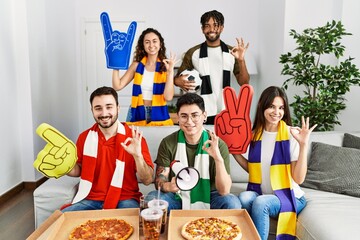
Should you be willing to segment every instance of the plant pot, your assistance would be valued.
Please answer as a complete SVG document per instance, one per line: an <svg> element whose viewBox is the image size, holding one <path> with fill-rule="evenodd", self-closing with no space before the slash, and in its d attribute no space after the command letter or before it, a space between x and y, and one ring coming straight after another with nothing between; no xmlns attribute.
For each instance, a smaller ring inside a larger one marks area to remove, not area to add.
<svg viewBox="0 0 360 240"><path fill-rule="evenodd" d="M177 113L169 113L170 117L172 120L174 124L178 124L178 117Z"/></svg>

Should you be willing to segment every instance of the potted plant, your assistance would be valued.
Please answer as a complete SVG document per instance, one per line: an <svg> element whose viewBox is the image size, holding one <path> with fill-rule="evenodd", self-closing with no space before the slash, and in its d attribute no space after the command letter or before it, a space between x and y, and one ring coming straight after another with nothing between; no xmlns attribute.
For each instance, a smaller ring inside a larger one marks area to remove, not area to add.
<svg viewBox="0 0 360 240"><path fill-rule="evenodd" d="M359 70L352 62L353 58L349 57L343 61L339 61L339 58L343 56L345 50L345 46L341 44L340 40L344 36L353 34L346 32L341 21L332 21L321 27L305 29L301 34L292 29L289 34L296 40L297 46L293 52L289 52L280 56L280 63L284 64L281 74L291 76L283 83L283 87L286 91L291 81L295 86L304 86L303 96L297 95L294 96L295 101L290 104L293 110L293 124L300 126L301 116L308 116L312 118L312 122L318 124L317 131L328 131L333 130L335 125L342 125L338 120L338 113L346 108L345 100L345 94L350 91L350 86L355 85L360 86L360 75ZM334 65L324 63L329 57L333 58L338 64Z"/></svg>
<svg viewBox="0 0 360 240"><path fill-rule="evenodd" d="M168 109L170 117L172 120L174 124L178 124L178 118L176 105L172 104L170 104L169 106L168 104Z"/></svg>

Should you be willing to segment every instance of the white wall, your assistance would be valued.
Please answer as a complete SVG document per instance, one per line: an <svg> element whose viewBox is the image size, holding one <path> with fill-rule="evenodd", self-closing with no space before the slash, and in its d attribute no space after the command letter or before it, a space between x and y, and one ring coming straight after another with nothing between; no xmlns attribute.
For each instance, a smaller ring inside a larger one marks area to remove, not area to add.
<svg viewBox="0 0 360 240"><path fill-rule="evenodd" d="M26 14L27 10L25 0L18 0L19 6L15 7L12 1L2 1L0 9L0 53L0 72L1 80L0 101L2 106L0 122L1 133L2 137L0 141L0 163L2 167L0 169L0 194L21 182L35 179L35 172L32 166L33 146L32 108L30 87L30 71L28 47L28 34Z"/></svg>
<svg viewBox="0 0 360 240"><path fill-rule="evenodd" d="M353 63L357 65L358 68L360 68L360 49L359 45L360 41L360 25L359 23L360 1L354 0L343 0L344 3L342 7L342 23L344 24L347 31L353 34L353 35L345 37L343 43L346 47L346 51L344 55L347 59L348 56L355 57ZM349 129L360 130L360 126L358 123L358 119L360 119L359 103L360 93L360 87L351 87L351 91L346 95L347 103L347 107L345 111L341 112L338 120L343 124L335 129L339 130L347 130Z"/></svg>
<svg viewBox="0 0 360 240"><path fill-rule="evenodd" d="M311 26L316 26L332 19L343 19L345 26L354 36L345 40L351 55L360 58L359 35L359 13L360 7L356 0L347 0L339 1L333 0L299 1L272 0L262 1L230 0L226 1L206 0L192 1L188 0L171 2L164 0L149 1L141 0L130 2L115 0L102 1L98 0L2 0L0 8L0 74L1 78L0 99L3 106L0 121L1 131L4 137L0 141L0 195L23 181L35 181L42 176L31 166L37 154L44 146L44 141L34 133L39 123L48 122L74 141L84 128L81 123L83 108L89 108L89 102L82 102L84 76L81 71L81 32L83 19L99 19L100 12L107 11L111 18L140 19L146 21L147 26L157 28L165 38L167 49L175 52L179 56L190 47L204 40L200 27L200 17L203 12L214 9L221 11L225 17L225 28L221 38L227 43L235 44L235 37L242 37L251 44L248 53L257 63L258 75L252 76L251 82L255 90L253 110L259 94L266 87L272 85L281 85L284 78L280 76L281 66L279 62L280 54L291 50L292 45L288 33L291 28L301 29ZM342 130L360 130L356 120L360 115L355 109L359 94L359 87L355 87L349 95L348 109L341 114Z"/></svg>

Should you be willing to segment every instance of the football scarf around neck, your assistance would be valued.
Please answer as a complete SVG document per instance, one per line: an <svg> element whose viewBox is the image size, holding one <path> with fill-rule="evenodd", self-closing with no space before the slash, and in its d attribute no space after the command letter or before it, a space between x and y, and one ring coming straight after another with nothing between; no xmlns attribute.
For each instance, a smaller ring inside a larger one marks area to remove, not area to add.
<svg viewBox="0 0 360 240"><path fill-rule="evenodd" d="M199 60L199 73L201 77L202 81L201 90L201 95L204 99L204 102L209 104L206 104L206 109L209 115L212 113L217 114L217 105L216 98L213 93L210 76L210 66L208 56L208 47L205 41L200 47ZM223 83L222 88L230 86L230 71L233 66L233 57L229 51L228 47L225 43L221 41L220 45L222 52L223 79Z"/></svg>
<svg viewBox="0 0 360 240"><path fill-rule="evenodd" d="M93 126L88 133L84 144L81 176L78 191L72 203L73 204L82 200L85 199L91 190L96 166L98 146L98 134L100 130L97 123L93 125ZM127 126L122 124L117 120L118 128L117 133L115 141L116 147L116 167L113 174L110 187L109 187L106 198L104 202L103 209L112 209L117 207L118 202L120 198L125 166L124 158L125 154L125 150L121 147L120 143L125 141L126 131ZM131 129L127 129L129 131Z"/></svg>
<svg viewBox="0 0 360 240"><path fill-rule="evenodd" d="M146 122L146 113L143 99L142 94L141 85L143 78L143 74L145 69L145 65L147 61L147 57L144 57L139 63L136 69L134 79L132 91L131 110L131 114L132 118L128 124L132 125L145 126L155 126L174 125L170 117L164 96L164 91L167 78L167 72L160 72L160 66L161 62L157 59L153 85L152 107L151 114L151 122L149 123Z"/></svg>
<svg viewBox="0 0 360 240"><path fill-rule="evenodd" d="M271 185L275 195L279 198L281 205L277 227L277 234L276 239L295 239L296 223L297 216L296 215L296 202L292 186L290 151L289 132L288 127L284 121L280 121L278 131L277 133L275 146L270 168L270 175ZM248 166L249 174L249 181L247 190L256 192L261 195L261 181L262 183L261 175L261 150L262 130L261 132L253 137L253 141L250 146Z"/></svg>
<svg viewBox="0 0 360 240"><path fill-rule="evenodd" d="M195 158L194 167L196 169L199 171L200 177L198 184L190 191L181 191L180 195L182 200L182 209L210 209L210 183L209 160L209 156L207 152L202 149L203 144L209 139L209 135L207 131L203 129L201 137L197 147ZM178 135L178 141L176 153L175 160L179 160L184 166L188 167L188 162L186 150L186 141L184 133L182 130L179 130Z"/></svg>

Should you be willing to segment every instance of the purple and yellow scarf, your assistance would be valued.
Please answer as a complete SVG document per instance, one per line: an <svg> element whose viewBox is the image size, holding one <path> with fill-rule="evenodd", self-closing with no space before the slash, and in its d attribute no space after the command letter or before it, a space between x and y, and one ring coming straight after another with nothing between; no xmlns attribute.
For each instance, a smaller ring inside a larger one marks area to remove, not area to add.
<svg viewBox="0 0 360 240"><path fill-rule="evenodd" d="M280 121L273 156L271 161L270 174L271 185L275 195L279 198L281 205L279 216L278 218L277 233L276 239L295 239L296 223L297 218L296 213L296 202L292 186L291 166L289 133L287 125L284 121ZM254 191L261 195L262 194L261 189L262 176L261 171L261 150L262 130L260 133L253 136L252 142L250 146L248 163L249 177L249 181L247 189L249 191Z"/></svg>

